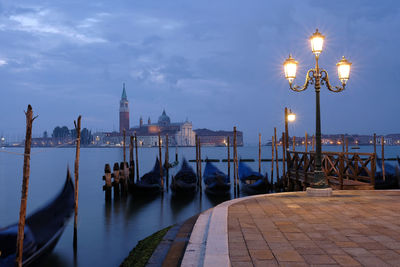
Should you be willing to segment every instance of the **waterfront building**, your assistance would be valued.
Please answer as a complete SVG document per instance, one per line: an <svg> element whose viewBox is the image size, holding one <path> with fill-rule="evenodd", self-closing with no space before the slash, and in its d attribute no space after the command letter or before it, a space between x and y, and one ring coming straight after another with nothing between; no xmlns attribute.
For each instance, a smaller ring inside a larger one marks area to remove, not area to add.
<svg viewBox="0 0 400 267"><path fill-rule="evenodd" d="M158 146L159 141L158 134L160 133L161 144L164 146L166 142L166 136L168 133L168 142L170 146L195 146L195 137L197 133L203 146L225 146L227 142L227 137L230 136L231 144L233 144L233 131L213 131L206 129L199 129L194 132L192 123L187 119L183 122L172 122L164 109L162 113L159 117L157 123L152 123L149 116L146 125L140 115L139 126L129 127L129 108L125 85L124 83L120 104L120 123L119 132L99 132L94 134L93 144L103 146L123 146L123 130L126 129L126 142L129 142L129 136L136 133L138 144L138 146L150 147L153 146ZM238 146L243 146L243 133L239 131L237 133L237 142Z"/></svg>
<svg viewBox="0 0 400 267"><path fill-rule="evenodd" d="M196 129L195 132L199 137L202 146L226 146L227 144L227 137L229 137L230 145L231 147L233 144L233 131L214 131L207 129ZM243 146L243 134L241 131L237 131L237 146Z"/></svg>

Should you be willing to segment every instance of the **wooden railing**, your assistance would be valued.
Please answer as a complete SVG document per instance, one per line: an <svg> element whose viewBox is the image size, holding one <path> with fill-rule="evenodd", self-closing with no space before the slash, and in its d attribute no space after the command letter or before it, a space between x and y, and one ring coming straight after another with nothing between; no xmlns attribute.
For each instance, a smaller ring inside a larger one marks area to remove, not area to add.
<svg viewBox="0 0 400 267"><path fill-rule="evenodd" d="M346 186L356 186L368 185L372 188L375 184L376 156L374 153L356 153L334 152L322 152L322 168L328 183L342 190ZM288 171L287 175L290 180L295 180L303 183L307 185L311 184L313 178L313 174L315 166L315 152L288 151L287 169Z"/></svg>

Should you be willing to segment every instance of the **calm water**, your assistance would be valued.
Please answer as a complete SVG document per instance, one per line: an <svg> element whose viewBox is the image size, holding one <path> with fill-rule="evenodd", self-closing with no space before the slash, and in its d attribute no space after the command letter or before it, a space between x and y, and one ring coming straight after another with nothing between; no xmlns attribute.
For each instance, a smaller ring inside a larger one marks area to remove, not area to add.
<svg viewBox="0 0 400 267"><path fill-rule="evenodd" d="M105 163L121 162L123 158L122 149L89 148L82 148L80 162L79 214L78 221L78 250L75 260L72 246L73 238L73 219L69 221L64 233L53 252L45 261L44 266L118 266L138 241L158 230L175 223L183 221L192 216L217 204L223 200L210 199L203 193L201 199L198 195L192 199L179 201L171 197L170 191L161 196L151 199L143 199L133 196L117 201L113 200L106 204L102 187L104 183L102 179ZM71 148L44 149L35 147L32 151L31 162L31 170L28 200L28 214L44 204L55 196L62 187L65 180L67 166L74 166L75 149ZM2 148L0 155L0 228L7 225L18 221L22 178L23 157L14 153L23 153L22 148ZM139 152L140 176L150 170L158 153L158 148L141 148ZM202 157L215 158L219 159L226 158L226 148L222 147L202 148ZM238 147L238 155L243 158L258 158L258 147L254 146ZM178 148L179 160L184 156L188 159L195 159L195 148ZM400 154L400 146L386 146L385 151L385 157L394 157ZM262 158L271 158L271 147L265 145L262 149ZM322 149L329 151L341 151L341 146L329 146ZM262 161L262 172L270 171L270 163ZM360 152L373 152L373 146L361 146ZM227 172L227 163L215 163L222 171ZM258 167L258 161L249 163L256 171ZM170 159L174 158L175 150L173 147L170 151ZM169 174L174 174L178 171L175 167ZM300 151L305 148L299 147L295 149ZM278 167L282 172L282 164ZM279 155L283 154L280 147ZM194 168L196 163L191 163Z"/></svg>

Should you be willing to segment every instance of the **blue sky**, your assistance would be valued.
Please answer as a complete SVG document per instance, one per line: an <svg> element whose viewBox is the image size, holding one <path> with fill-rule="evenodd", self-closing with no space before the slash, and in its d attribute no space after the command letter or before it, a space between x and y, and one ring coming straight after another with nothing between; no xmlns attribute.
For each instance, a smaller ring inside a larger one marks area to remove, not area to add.
<svg viewBox="0 0 400 267"><path fill-rule="evenodd" d="M235 125L244 132L246 142L257 141L259 131L265 139L273 135L273 126L283 131L283 112L285 105L296 112L298 120L290 128L296 134L313 133L315 128L315 94L312 87L301 93L291 92L284 77L282 63L290 52L299 63L297 83L302 85L307 70L315 65L308 39L317 27L326 37L325 48L320 59L320 65L329 71L331 83L338 84L336 64L343 55L353 63L350 79L345 92L333 93L322 87L321 96L322 133L341 133L382 134L400 132L396 114L400 93L397 87L400 83L399 69L400 25L399 1L342 0L330 1L237 1L231 0L209 1L55 1L4 1L0 5L0 84L1 100L0 133L23 136L25 125L24 111L29 103L38 116L33 131L36 136L61 124L73 128L73 121L80 113L83 117L82 125L94 131L118 129L118 107L124 81L130 103L131 126L138 124L141 115L146 122L149 115L154 122L165 108L172 121L183 121L188 118L195 128L204 128L229 130Z"/></svg>

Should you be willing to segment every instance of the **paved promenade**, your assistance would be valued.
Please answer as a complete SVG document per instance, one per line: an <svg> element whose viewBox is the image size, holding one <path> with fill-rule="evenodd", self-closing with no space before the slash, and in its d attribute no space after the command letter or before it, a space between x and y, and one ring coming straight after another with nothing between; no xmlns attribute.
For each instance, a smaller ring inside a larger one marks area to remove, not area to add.
<svg viewBox="0 0 400 267"><path fill-rule="evenodd" d="M400 266L400 191L334 191L333 196L324 198L312 197L307 197L305 192L284 193L258 196L228 201L200 216L194 227L182 264L184 266L280 266Z"/></svg>

